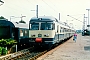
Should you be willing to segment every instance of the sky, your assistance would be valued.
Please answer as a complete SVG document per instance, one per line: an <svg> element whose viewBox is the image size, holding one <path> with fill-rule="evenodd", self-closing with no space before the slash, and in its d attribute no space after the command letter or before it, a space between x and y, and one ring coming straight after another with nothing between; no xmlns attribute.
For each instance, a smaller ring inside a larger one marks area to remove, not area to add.
<svg viewBox="0 0 90 60"><path fill-rule="evenodd" d="M73 25L75 29L82 29L84 17L84 13L86 18L87 16L88 18L88 12L89 11L85 10L90 8L90 0L1 0L5 2L4 3L3 5L0 5L0 16L2 16L8 19L9 21L11 17L11 21L17 22L15 21L20 21L21 19L20 17L23 16L25 17L21 18L27 23L29 23L29 22L31 18L31 17L36 16L36 5L38 5L38 16L45 16L43 15L48 16L52 16L58 19L59 19L59 12L60 14L60 19L62 22L66 22L71 25ZM15 16L13 17L10 16ZM89 19L84 19L87 20ZM68 15L70 16L67 16ZM81 21L83 22L80 22Z"/></svg>

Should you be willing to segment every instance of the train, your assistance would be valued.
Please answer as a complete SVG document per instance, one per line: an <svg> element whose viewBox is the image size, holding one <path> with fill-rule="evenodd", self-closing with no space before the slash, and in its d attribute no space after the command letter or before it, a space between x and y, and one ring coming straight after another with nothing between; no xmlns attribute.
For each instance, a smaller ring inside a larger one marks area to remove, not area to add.
<svg viewBox="0 0 90 60"><path fill-rule="evenodd" d="M58 20L54 17L50 16L39 16L38 18L36 17L32 17L29 22L29 41L30 45L37 46L50 47L54 45L55 44L57 44L62 41L68 38L72 37L75 32L75 29L71 27L66 23L62 22Z"/></svg>
<svg viewBox="0 0 90 60"><path fill-rule="evenodd" d="M0 39L11 39L9 38L16 40L18 42L18 46L21 46L27 44L27 42L25 40L29 38L29 25L27 24L15 22L8 21L7 19L0 19Z"/></svg>
<svg viewBox="0 0 90 60"><path fill-rule="evenodd" d="M25 45L25 47L28 46L33 46L38 47L36 46L41 47L46 47L48 48L54 45L60 43L58 42L64 41L64 40L69 38L72 37L75 32L75 29L69 26L67 23L63 22L62 22L58 20L54 17L50 16L39 16L38 18L36 17L32 17L29 22L29 24L14 22L9 21L5 19L1 20L0 21L0 39L3 39L1 38L6 39L11 38L16 40L18 42L17 44L18 48L23 48Z"/></svg>
<svg viewBox="0 0 90 60"><path fill-rule="evenodd" d="M82 30L82 36L90 36L90 30L84 29L86 30Z"/></svg>

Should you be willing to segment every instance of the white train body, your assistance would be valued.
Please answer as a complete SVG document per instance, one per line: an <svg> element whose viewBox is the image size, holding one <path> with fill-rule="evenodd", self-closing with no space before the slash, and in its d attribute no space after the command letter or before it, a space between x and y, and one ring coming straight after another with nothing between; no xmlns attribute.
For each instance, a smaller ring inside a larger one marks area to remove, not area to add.
<svg viewBox="0 0 90 60"><path fill-rule="evenodd" d="M75 32L74 29L70 28L67 24L66 26L65 23L59 22L56 18L48 16L42 16L38 18L35 17L31 18L30 22L29 23L29 30L30 28L29 33L29 39L30 37L29 42L31 45L37 45L44 46L42 45L46 46L50 46L60 42L62 40L64 40L72 36L73 36L74 32Z"/></svg>

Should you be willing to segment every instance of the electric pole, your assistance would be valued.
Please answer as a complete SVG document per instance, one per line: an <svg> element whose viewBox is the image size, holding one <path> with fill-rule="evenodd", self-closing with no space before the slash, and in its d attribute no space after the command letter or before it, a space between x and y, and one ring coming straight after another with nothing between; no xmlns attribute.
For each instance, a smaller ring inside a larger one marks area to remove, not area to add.
<svg viewBox="0 0 90 60"><path fill-rule="evenodd" d="M38 4L36 7L36 15L38 19Z"/></svg>
<svg viewBox="0 0 90 60"><path fill-rule="evenodd" d="M38 19L38 5L36 5L36 10L30 10L32 11L36 11L36 16Z"/></svg>
<svg viewBox="0 0 90 60"><path fill-rule="evenodd" d="M83 25L83 30L85 30L85 15L84 13Z"/></svg>
<svg viewBox="0 0 90 60"><path fill-rule="evenodd" d="M90 9L85 9L88 10L88 27L89 25L89 13Z"/></svg>
<svg viewBox="0 0 90 60"><path fill-rule="evenodd" d="M59 14L59 21L60 19L60 12Z"/></svg>

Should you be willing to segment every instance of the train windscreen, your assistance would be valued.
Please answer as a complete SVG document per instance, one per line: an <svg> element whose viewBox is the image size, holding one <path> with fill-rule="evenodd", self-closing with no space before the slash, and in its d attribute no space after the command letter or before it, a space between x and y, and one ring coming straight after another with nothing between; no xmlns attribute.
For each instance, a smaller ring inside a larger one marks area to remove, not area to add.
<svg viewBox="0 0 90 60"><path fill-rule="evenodd" d="M30 30L39 30L39 23L31 23L31 26Z"/></svg>
<svg viewBox="0 0 90 60"><path fill-rule="evenodd" d="M9 27L5 27L4 25L4 27L0 26L0 39L3 39L1 38L5 39L10 38L10 28Z"/></svg>
<svg viewBox="0 0 90 60"><path fill-rule="evenodd" d="M55 27L56 26L52 23L41 23L41 30L53 30Z"/></svg>

